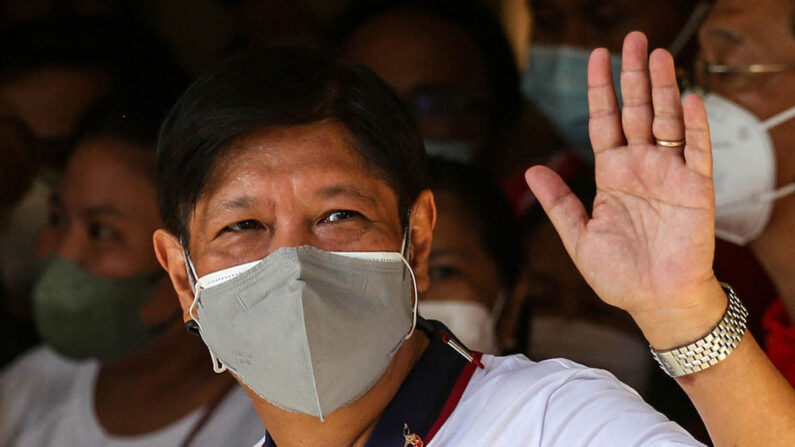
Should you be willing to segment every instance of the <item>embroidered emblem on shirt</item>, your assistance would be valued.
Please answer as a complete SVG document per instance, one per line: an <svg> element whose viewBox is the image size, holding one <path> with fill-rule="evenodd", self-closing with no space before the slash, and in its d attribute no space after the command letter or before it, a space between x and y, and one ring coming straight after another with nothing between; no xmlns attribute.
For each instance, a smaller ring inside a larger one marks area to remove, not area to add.
<svg viewBox="0 0 795 447"><path fill-rule="evenodd" d="M411 432L407 424L404 424L403 433L405 440L404 447L424 447L424 443L419 435L412 433Z"/></svg>

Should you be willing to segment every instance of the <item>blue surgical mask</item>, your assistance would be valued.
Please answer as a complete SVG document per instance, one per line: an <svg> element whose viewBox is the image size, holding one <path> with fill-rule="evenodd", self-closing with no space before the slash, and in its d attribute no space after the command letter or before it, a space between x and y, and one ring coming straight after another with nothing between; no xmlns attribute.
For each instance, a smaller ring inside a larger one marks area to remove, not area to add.
<svg viewBox="0 0 795 447"><path fill-rule="evenodd" d="M573 148L586 160L592 160L593 156L588 133L589 112L587 90L587 66L591 50L567 46L553 46L533 43L529 48L530 56L530 66L521 78L521 87L524 97L534 103L550 120L553 126L567 144ZM620 55L611 55L611 61L614 83L618 87L620 78L621 62Z"/></svg>

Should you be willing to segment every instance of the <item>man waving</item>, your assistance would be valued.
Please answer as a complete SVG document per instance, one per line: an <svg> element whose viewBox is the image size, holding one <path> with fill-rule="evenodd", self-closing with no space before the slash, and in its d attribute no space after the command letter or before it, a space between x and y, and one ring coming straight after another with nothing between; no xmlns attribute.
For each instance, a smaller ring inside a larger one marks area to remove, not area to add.
<svg viewBox="0 0 795 447"><path fill-rule="evenodd" d="M634 392L607 373L562 360L534 363L521 356L498 357L469 352L444 326L416 315L416 296L428 286L428 260L435 217L433 195L425 185L422 139L399 98L372 73L303 51L281 49L250 54L229 61L198 80L177 103L164 124L159 145L158 174L160 207L166 229L154 233L155 249L181 300L187 327L203 337L216 372L230 371L248 392L267 430L262 446L334 446L699 445L686 432L644 403ZM662 365L679 381L699 408L716 443L730 445L788 445L795 435L795 396L744 329L744 307L728 286L722 287L712 273L714 213L709 136L703 106L695 96L680 104L671 55L659 50L648 59L645 36L635 32L626 38L622 76L623 112L617 107L606 50L595 50L589 67L591 136L596 155L597 196L592 217L555 174L542 166L528 169L527 180L554 223L575 263L602 299L628 311L642 329Z"/></svg>

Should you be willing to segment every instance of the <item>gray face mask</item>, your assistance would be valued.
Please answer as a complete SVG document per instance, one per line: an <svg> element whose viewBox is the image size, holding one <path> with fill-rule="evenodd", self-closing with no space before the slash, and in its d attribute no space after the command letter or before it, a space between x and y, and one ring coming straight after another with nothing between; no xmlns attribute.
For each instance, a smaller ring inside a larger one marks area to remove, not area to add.
<svg viewBox="0 0 795 447"><path fill-rule="evenodd" d="M361 397L380 379L400 346L412 333L416 323L416 285L413 273L404 257L398 252L327 252L310 246L280 248L262 260L226 269L201 277L195 285L194 302L190 312L197 320L202 338L210 351L216 372L222 372L227 368L260 397L284 410L321 417ZM195 269L186 255L189 275L195 276ZM412 283L415 293L412 305Z"/></svg>

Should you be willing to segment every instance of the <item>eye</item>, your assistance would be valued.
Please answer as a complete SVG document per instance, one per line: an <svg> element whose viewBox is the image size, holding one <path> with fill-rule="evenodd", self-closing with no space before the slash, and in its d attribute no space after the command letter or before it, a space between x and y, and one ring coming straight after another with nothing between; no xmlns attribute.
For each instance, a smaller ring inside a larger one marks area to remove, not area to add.
<svg viewBox="0 0 795 447"><path fill-rule="evenodd" d="M101 222L90 222L88 226L88 232L89 236L92 240L103 241L109 241L116 240L120 239L120 233L114 228L108 225Z"/></svg>
<svg viewBox="0 0 795 447"><path fill-rule="evenodd" d="M462 274L461 270L455 267L448 265L442 265L440 266L431 266L429 269L429 274L431 281L437 280L443 280L453 278L461 275Z"/></svg>
<svg viewBox="0 0 795 447"><path fill-rule="evenodd" d="M327 214L327 216L321 220L321 223L335 223L345 221L354 218L363 216L358 212L350 210L336 210Z"/></svg>
<svg viewBox="0 0 795 447"><path fill-rule="evenodd" d="M220 232L228 232L237 233L252 230L263 229L264 227L259 221L252 219L246 219L227 226Z"/></svg>

